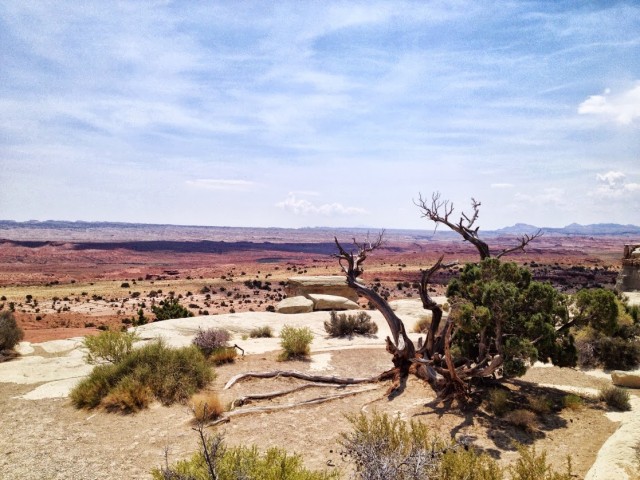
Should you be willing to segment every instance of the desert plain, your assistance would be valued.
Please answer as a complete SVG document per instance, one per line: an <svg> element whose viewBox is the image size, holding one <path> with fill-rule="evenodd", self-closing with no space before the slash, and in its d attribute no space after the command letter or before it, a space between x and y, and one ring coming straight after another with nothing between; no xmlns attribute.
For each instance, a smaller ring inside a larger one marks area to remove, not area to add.
<svg viewBox="0 0 640 480"><path fill-rule="evenodd" d="M287 315L272 311L285 296L288 278L301 275L340 275L333 236L346 245L353 237L361 241L368 233L361 229L258 229L109 225L1 225L0 236L0 303L12 308L25 334L18 359L0 364L0 478L149 478L149 470L162 464L166 451L171 462L188 456L198 448L188 405L154 406L138 414L126 415L74 409L67 397L69 389L92 368L85 363L81 337L98 333L100 329L128 327L140 310L152 320L151 305L173 295L195 315L191 318L149 323L137 328L144 342L160 336L173 345L187 345L200 328L227 328L246 353L232 364L216 367L216 378L211 387L226 404L246 394L277 390L295 385L298 380L283 378L244 381L226 390L223 386L236 374L248 371L293 370L325 375L372 376L391 367L383 342L389 330L379 312L367 310L380 329L375 337L328 338L323 326L329 312ZM418 379L410 379L404 392L392 398L385 396L387 385L374 385L325 403L284 408L288 404L329 394L311 388L267 403L284 407L280 410L235 418L210 430L223 432L229 444L257 445L260 449L276 446L301 454L309 467L350 471L339 450L340 433L350 430L346 415L376 410L427 423L435 435L470 444L507 464L516 457L516 442L547 451L551 464L562 469L569 454L576 478L631 478L633 432L639 432L639 391L632 391L632 412L612 413L596 401L587 401L580 410L558 409L538 420L534 429L525 431L491 415L482 406L446 408L433 402L435 393ZM386 231L385 244L368 259L362 281L379 286L409 328L421 317L416 284L421 269L432 265L440 255L460 263L478 260L475 249L452 235L411 231ZM584 287L614 286L624 245L638 240L630 235L568 235L545 234L526 249L507 258L532 269L535 278L547 281L568 294ZM568 391L588 396L611 381L608 372L565 369L536 364L525 376L508 384L517 399L542 394L559 406ZM314 335L309 361L278 362L278 333L284 325L309 326ZM440 272L433 280L433 295L443 304L447 282L457 274L459 265ZM250 328L271 325L275 339L247 339ZM516 238L509 234L493 233L488 240L491 246L510 245ZM369 309L361 299L360 308Z"/></svg>

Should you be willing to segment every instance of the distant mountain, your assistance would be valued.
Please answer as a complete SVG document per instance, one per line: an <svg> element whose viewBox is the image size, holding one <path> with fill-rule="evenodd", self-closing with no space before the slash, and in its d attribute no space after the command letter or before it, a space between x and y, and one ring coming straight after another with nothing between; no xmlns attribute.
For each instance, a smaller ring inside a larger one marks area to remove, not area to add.
<svg viewBox="0 0 640 480"><path fill-rule="evenodd" d="M519 234L521 235L534 233L541 229L546 234L595 236L602 235L640 235L640 226L628 224L624 225L609 223L582 225L575 223L560 228L542 227L538 227L528 224L518 223L513 226L502 228L491 233L504 234Z"/></svg>

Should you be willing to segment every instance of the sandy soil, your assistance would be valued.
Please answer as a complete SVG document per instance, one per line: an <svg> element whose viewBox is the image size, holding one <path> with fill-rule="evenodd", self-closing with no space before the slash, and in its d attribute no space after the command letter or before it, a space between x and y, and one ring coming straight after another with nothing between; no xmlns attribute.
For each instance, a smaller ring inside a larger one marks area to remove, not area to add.
<svg viewBox="0 0 640 480"><path fill-rule="evenodd" d="M484 409L444 409L430 404L434 394L423 383L411 378L404 392L391 400L385 395L386 385L380 385L375 390L320 405L295 408L274 413L237 417L227 424L214 428L224 433L228 444L257 445L261 448L278 446L303 454L307 465L314 468L348 468L340 457L339 434L350 429L344 415L376 410L427 423L434 434L470 443L506 463L516 457L514 441L548 450L551 463L561 468L571 453L575 472L582 478L593 462L599 449L618 426L606 417L600 405L594 404L585 409L555 411L541 418L532 432L523 431L487 413ZM162 463L165 448L169 448L170 462L186 457L197 448L196 436L191 429L189 408L181 405L166 407L155 405L139 414L125 416L96 411L75 410L66 398L28 400L23 397L40 384L23 385L12 383L0 383L0 415L3 420L0 438L0 478L40 479L149 478L149 469ZM225 382L238 372L290 369L335 375L363 376L378 373L390 367L389 358L383 348L325 350L313 356L310 361L276 362L276 351L246 356L235 363L217 368L217 378L210 388L219 392L225 403L245 394L277 390L299 382L287 379L244 381L228 390L221 390ZM552 368L534 368L521 380L508 385L513 392L547 396L557 402L564 394L561 390L547 388L539 391L533 382L592 387L600 386L601 380L577 371ZM267 404L297 401L335 392L325 388L307 390L285 398L261 403ZM54 357L62 355L63 343L49 353L36 345L34 354Z"/></svg>

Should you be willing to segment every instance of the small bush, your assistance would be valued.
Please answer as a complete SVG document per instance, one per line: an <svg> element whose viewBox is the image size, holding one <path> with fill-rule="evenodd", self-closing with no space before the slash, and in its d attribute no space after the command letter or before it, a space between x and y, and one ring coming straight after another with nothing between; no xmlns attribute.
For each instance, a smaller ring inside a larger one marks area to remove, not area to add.
<svg viewBox="0 0 640 480"><path fill-rule="evenodd" d="M213 351L228 347L228 341L230 340L231 336L230 332L224 329L215 328L204 330L200 330L191 342L196 346L208 357Z"/></svg>
<svg viewBox="0 0 640 480"><path fill-rule="evenodd" d="M12 312L8 311L0 311L0 352L4 350L11 350L24 338L24 334L22 330L18 325Z"/></svg>
<svg viewBox="0 0 640 480"><path fill-rule="evenodd" d="M97 335L85 337L83 341L84 346L88 351L86 358L87 362L93 364L105 361L111 363L117 363L124 359L133 349L133 343L139 339L135 332L123 332L107 330Z"/></svg>
<svg viewBox="0 0 640 480"><path fill-rule="evenodd" d="M631 409L629 392L625 389L614 386L606 386L601 388L599 394L599 399L607 404L611 408L622 411L628 411Z"/></svg>
<svg viewBox="0 0 640 480"><path fill-rule="evenodd" d="M302 459L299 455L290 455L284 449L272 448L261 454L255 446L226 447L221 436L210 437L201 433L202 447L191 459L179 461L174 465L152 470L152 478L156 480L207 480L212 479L229 480L330 480L339 478L339 472L328 472L309 470L304 467Z"/></svg>
<svg viewBox="0 0 640 480"><path fill-rule="evenodd" d="M552 405L551 400L545 397L537 396L528 398L529 409L538 414L544 415L550 412Z"/></svg>
<svg viewBox="0 0 640 480"><path fill-rule="evenodd" d="M198 422L205 422L217 419L221 416L224 411L224 409L217 394L213 392L210 391L194 394L189 402L193 411L195 420Z"/></svg>
<svg viewBox="0 0 640 480"><path fill-rule="evenodd" d="M194 346L177 349L168 348L162 341L157 341L133 350L116 364L97 365L88 377L82 380L70 393L71 402L78 408L93 408L103 405L112 411L117 410L124 412L135 411L132 406L139 405L141 409L149 403L144 400L144 393L149 390L151 396L166 405L187 400L194 393L208 384L213 378L213 374L203 354Z"/></svg>
<svg viewBox="0 0 640 480"><path fill-rule="evenodd" d="M264 326L260 327L257 327L251 330L249 334L250 338L269 338L273 337L273 332L271 327L269 326Z"/></svg>
<svg viewBox="0 0 640 480"><path fill-rule="evenodd" d="M285 325L282 329L280 334L281 340L280 344L283 350L279 358L282 360L286 360L308 356L310 352L310 345L313 339L313 335L310 329L306 327L297 328Z"/></svg>
<svg viewBox="0 0 640 480"><path fill-rule="evenodd" d="M546 456L546 452L542 452L539 456L534 448L529 449L521 446L518 449L520 455L514 464L509 467L509 471L511 475L511 480L573 480L573 475L571 469L571 460L568 456L568 463L566 473L561 473L555 472L547 462Z"/></svg>
<svg viewBox="0 0 640 480"><path fill-rule="evenodd" d="M572 410L578 410L584 407L584 401L580 396L573 394L565 395L562 400L564 408L568 408Z"/></svg>
<svg viewBox="0 0 640 480"><path fill-rule="evenodd" d="M428 331L430 327L432 321L428 318L423 316L414 324L413 331L416 333L424 333Z"/></svg>
<svg viewBox="0 0 640 480"><path fill-rule="evenodd" d="M330 320L324 322L325 331L332 337L350 337L354 335L372 335L377 333L378 329L377 325L371 321L371 317L368 313L361 311L354 315L348 315L344 313L339 314L331 310L330 316Z"/></svg>
<svg viewBox="0 0 640 480"><path fill-rule="evenodd" d="M449 480L503 480L503 473L496 461L486 454L478 454L472 449L457 448L448 450L442 457L439 469L440 476L438 478Z"/></svg>
<svg viewBox="0 0 640 480"><path fill-rule="evenodd" d="M345 453L355 461L356 471L360 474L355 478L364 479L409 479L432 478L436 476L439 462L438 458L445 445L435 441L429 434L425 425L418 422L412 422L408 424L397 417L390 417L385 414L374 413L372 418L362 414L348 418L353 428L352 432L342 434L340 443L344 447Z"/></svg>
<svg viewBox="0 0 640 480"><path fill-rule="evenodd" d="M489 410L498 416L504 415L509 409L509 392L505 390L501 389L494 389L490 390L487 401L488 403Z"/></svg>
<svg viewBox="0 0 640 480"><path fill-rule="evenodd" d="M153 312L156 316L156 321L181 318L192 317L193 313L181 305L180 304L177 298L169 298L160 304L159 306L155 305L151 307ZM149 292L150 297L153 291Z"/></svg>
<svg viewBox="0 0 640 480"><path fill-rule="evenodd" d="M509 423L513 425L524 429L530 431L534 430L536 425L536 417L535 413L529 410L521 409L516 409L505 414L504 419Z"/></svg>

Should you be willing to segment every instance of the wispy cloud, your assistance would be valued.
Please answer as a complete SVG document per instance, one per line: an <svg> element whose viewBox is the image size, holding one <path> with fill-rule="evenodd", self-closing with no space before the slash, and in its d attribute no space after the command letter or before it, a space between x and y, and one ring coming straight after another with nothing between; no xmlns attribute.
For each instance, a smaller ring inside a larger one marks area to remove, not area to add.
<svg viewBox="0 0 640 480"><path fill-rule="evenodd" d="M295 194L290 193L286 199L276 204L277 207L283 209L296 215L321 215L325 216L362 215L368 213L364 208L346 206L336 202L332 203L316 204L304 199L298 199Z"/></svg>
<svg viewBox="0 0 640 480"><path fill-rule="evenodd" d="M256 185L253 181L226 179L197 179L195 180L188 180L184 183L191 187L212 190L236 190L245 191L250 189Z"/></svg>
<svg viewBox="0 0 640 480"><path fill-rule="evenodd" d="M514 188L514 185L510 183L493 183L489 186L492 188L497 189L509 189Z"/></svg>
<svg viewBox="0 0 640 480"><path fill-rule="evenodd" d="M636 119L640 118L640 81L637 81L634 86L625 91L617 93L612 93L611 89L607 88L602 95L593 95L579 105L578 114L595 115L606 120L613 121L619 124L626 125L633 123Z"/></svg>

